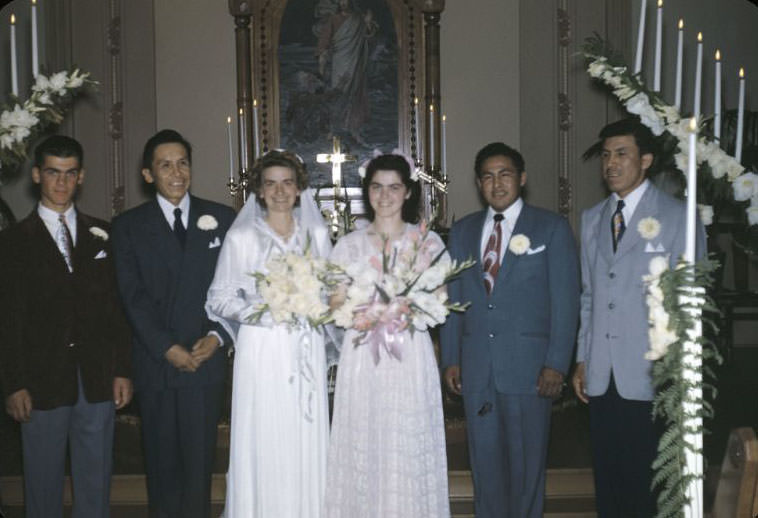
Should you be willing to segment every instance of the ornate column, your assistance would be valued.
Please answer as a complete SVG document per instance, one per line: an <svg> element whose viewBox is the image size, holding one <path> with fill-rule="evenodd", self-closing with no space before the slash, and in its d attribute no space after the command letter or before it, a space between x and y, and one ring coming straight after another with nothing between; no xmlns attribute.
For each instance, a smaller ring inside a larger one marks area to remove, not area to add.
<svg viewBox="0 0 758 518"><path fill-rule="evenodd" d="M252 135L252 118L253 96L252 78L251 39L252 2L248 0L229 0L229 10L235 21L235 45L237 80L237 104L238 140L239 176L236 186L230 183L230 191L235 195L235 205L240 208L246 198L249 179L248 175L255 157L254 158Z"/></svg>

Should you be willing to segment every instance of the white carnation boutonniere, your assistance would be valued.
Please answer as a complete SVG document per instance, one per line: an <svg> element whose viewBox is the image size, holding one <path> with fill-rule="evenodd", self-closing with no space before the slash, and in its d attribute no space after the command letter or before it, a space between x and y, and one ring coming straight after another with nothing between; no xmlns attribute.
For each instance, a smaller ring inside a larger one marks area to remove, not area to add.
<svg viewBox="0 0 758 518"><path fill-rule="evenodd" d="M197 222L197 226L200 230L207 231L213 230L218 227L218 223L215 217L211 215L206 214L199 217Z"/></svg>
<svg viewBox="0 0 758 518"><path fill-rule="evenodd" d="M105 241L109 239L109 234L105 230L101 228L96 226L89 227L89 231L92 235Z"/></svg>
<svg viewBox="0 0 758 518"><path fill-rule="evenodd" d="M523 234L516 234L510 239L508 247L509 250L516 255L522 255L530 249L531 243L528 237Z"/></svg>
<svg viewBox="0 0 758 518"><path fill-rule="evenodd" d="M640 234L643 238L647 240L651 240L655 238L660 234L661 226L660 222L653 217L647 217L640 220L638 224L637 229Z"/></svg>

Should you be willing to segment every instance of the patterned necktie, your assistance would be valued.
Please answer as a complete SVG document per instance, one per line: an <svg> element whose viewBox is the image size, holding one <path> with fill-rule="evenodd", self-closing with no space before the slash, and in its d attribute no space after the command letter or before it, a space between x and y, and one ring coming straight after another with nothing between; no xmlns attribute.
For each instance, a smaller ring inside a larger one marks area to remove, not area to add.
<svg viewBox="0 0 758 518"><path fill-rule="evenodd" d="M618 244L623 236L626 226L622 210L626 204L623 200L619 200L615 211L612 217L611 224L613 243L613 250L616 254Z"/></svg>
<svg viewBox="0 0 758 518"><path fill-rule="evenodd" d="M495 214L494 219L495 222L486 246L483 258L483 275L485 288L488 295L492 292L500 266L499 256L502 240L502 229L501 222L503 219L503 214Z"/></svg>
<svg viewBox="0 0 758 518"><path fill-rule="evenodd" d="M173 231L182 246L184 246L186 241L186 229L182 221L182 210L178 207L174 209L174 220Z"/></svg>
<svg viewBox="0 0 758 518"><path fill-rule="evenodd" d="M73 272L73 265L72 261L73 253L73 240L65 218L64 214L59 214L59 226L56 235L56 243L61 253L68 268L69 272Z"/></svg>

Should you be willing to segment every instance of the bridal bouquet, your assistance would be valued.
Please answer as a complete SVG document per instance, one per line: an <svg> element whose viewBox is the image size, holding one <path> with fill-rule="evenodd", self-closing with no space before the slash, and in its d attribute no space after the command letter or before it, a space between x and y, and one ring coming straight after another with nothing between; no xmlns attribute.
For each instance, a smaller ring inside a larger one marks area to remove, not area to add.
<svg viewBox="0 0 758 518"><path fill-rule="evenodd" d="M372 268L367 268L362 264L349 265L342 273L349 283L345 303L333 314L336 326L356 329L360 333L354 340L355 345L367 344L370 348L375 363L379 363L379 354L382 347L392 357L402 361L403 330L422 331L444 322L450 311L464 312L469 304L451 303L443 286L462 271L476 263L472 259L460 263L443 261L444 249L433 256L431 250L435 245L423 224L420 231L411 236L410 244L400 248L391 246L385 237L381 260L372 261Z"/></svg>
<svg viewBox="0 0 758 518"><path fill-rule="evenodd" d="M275 256L269 259L265 267L267 273L257 272L251 274L256 280L257 290L263 300L247 321L252 324L258 324L267 312L275 323L296 326L306 324L316 327L325 323L330 319L329 308L325 301L327 295L333 287L333 266L324 259L311 257L309 241L303 254L291 252Z"/></svg>

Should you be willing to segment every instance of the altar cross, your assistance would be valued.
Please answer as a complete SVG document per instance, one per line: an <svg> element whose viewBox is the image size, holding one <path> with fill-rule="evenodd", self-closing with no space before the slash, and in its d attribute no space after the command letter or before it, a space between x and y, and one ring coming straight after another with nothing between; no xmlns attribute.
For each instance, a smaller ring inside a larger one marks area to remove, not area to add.
<svg viewBox="0 0 758 518"><path fill-rule="evenodd" d="M323 153L317 154L316 159L318 163L332 163L332 181L335 188L339 187L341 183L342 175L341 167L343 163L355 161L358 159L355 156L342 153L339 137L335 136L333 139L333 149L331 154Z"/></svg>

